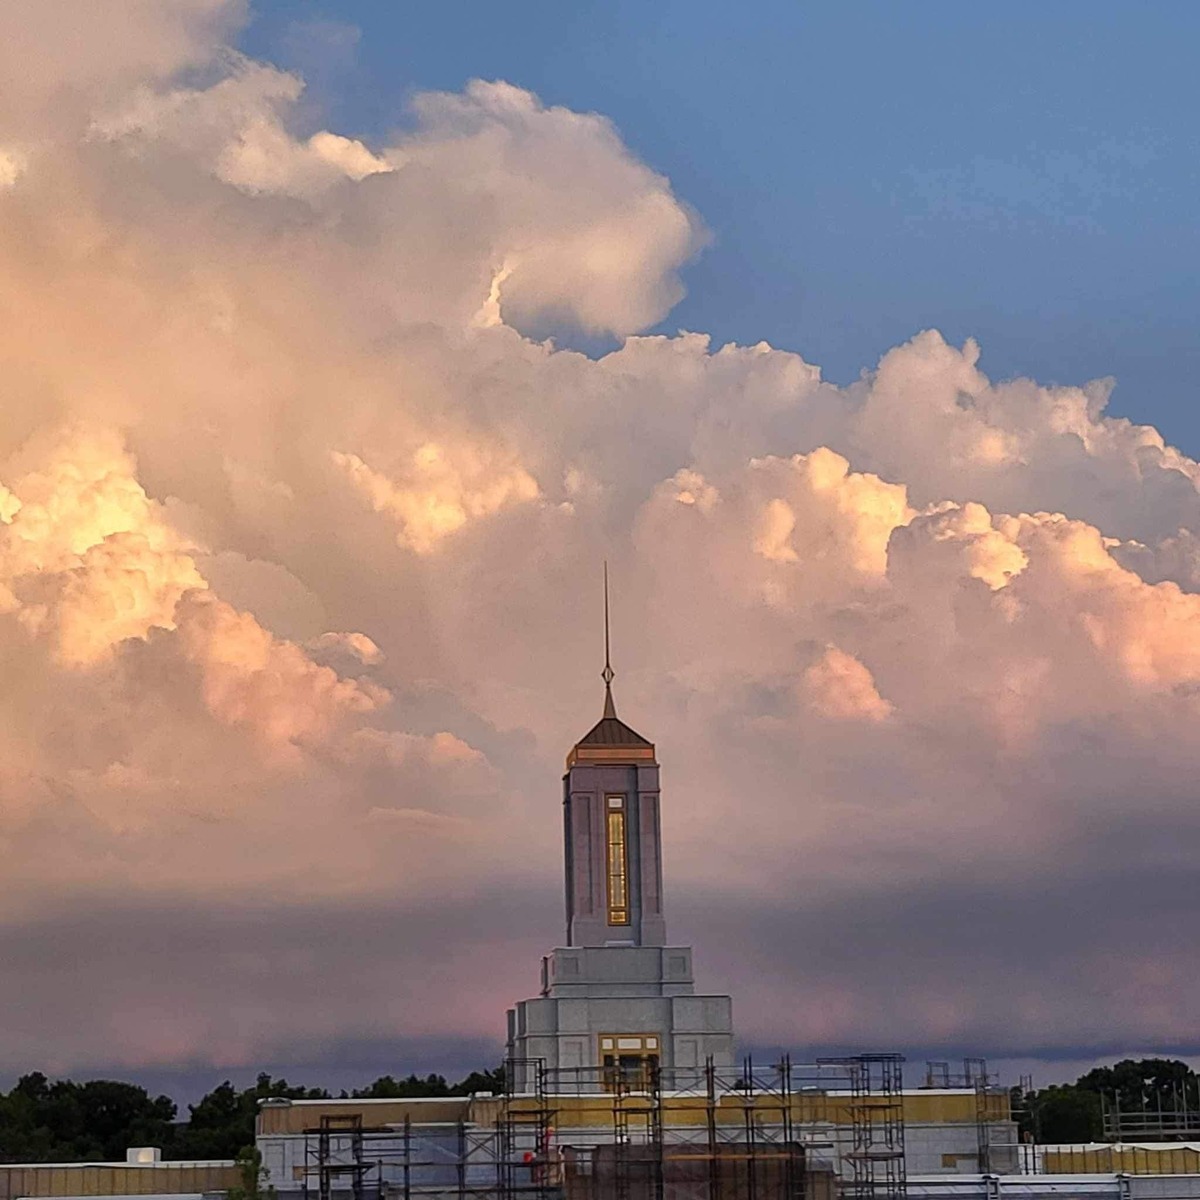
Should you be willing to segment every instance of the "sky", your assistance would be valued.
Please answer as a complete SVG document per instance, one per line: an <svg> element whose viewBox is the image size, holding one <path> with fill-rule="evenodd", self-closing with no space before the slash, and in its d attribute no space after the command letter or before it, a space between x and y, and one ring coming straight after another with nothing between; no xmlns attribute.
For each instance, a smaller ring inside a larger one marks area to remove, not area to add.
<svg viewBox="0 0 1200 1200"><path fill-rule="evenodd" d="M685 272L688 294L655 329L701 329L720 341L759 342L799 351L839 382L849 382L919 328L937 327L950 339L978 338L990 373L1069 384L1110 375L1118 381L1111 411L1155 426L1184 450L1200 450L1200 417L1195 416L1200 239L1193 217L1198 178L1193 119L1200 97L1191 50L1200 34L1200 12L1185 0L1138 6L1094 0L995 5L755 2L733 17L728 5L706 2L467 5L363 0L326 3L260 2L241 41L248 49L314 74L321 103L340 126L380 137L405 122L404 103L418 89L460 90L471 78L505 79L535 91L545 102L601 113L616 123L625 142L699 211L712 235L708 248Z"/></svg>
<svg viewBox="0 0 1200 1200"><path fill-rule="evenodd" d="M131 0L114 9L61 0L0 14L0 827L8 878L0 904L0 1079L26 1071L139 1078L184 1097L263 1068L335 1087L416 1069L459 1075L500 1058L505 1007L536 989L539 957L562 938L559 785L564 754L601 712L601 561L611 564L617 708L660 749L669 934L695 947L700 986L733 994L741 1048L759 1053L898 1049L914 1060L979 1055L1047 1081L1128 1052L1199 1056L1200 969L1181 932L1195 925L1200 621L1200 435L1191 403L1196 362L1195 83L1182 58L1200 23L1193 5L931 6L757 4L742 27L715 5L504 6Z"/></svg>

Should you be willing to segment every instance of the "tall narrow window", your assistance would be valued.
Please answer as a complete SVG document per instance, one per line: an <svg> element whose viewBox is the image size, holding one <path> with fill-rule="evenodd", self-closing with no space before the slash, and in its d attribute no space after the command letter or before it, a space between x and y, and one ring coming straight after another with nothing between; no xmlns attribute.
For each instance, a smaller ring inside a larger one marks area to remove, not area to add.
<svg viewBox="0 0 1200 1200"><path fill-rule="evenodd" d="M608 921L609 925L625 925L629 923L628 872L628 852L626 822L625 797L621 795L608 795L607 800L607 875Z"/></svg>

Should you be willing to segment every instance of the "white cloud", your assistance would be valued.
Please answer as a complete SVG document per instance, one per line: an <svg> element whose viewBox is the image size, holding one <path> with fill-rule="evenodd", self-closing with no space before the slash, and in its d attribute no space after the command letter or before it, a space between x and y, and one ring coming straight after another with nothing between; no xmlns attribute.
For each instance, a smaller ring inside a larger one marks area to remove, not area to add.
<svg viewBox="0 0 1200 1200"><path fill-rule="evenodd" d="M367 466L357 455L333 452L333 462L343 470L376 512L386 513L397 522L399 543L423 554L432 551L440 541L474 519L485 517L508 506L534 500L540 495L536 480L506 455L464 446L451 448L429 441L415 450L405 465L406 482L398 484Z"/></svg>
<svg viewBox="0 0 1200 1200"><path fill-rule="evenodd" d="M892 705L880 696L870 672L859 660L833 646L828 646L821 657L804 672L804 681L811 703L822 715L837 719L885 720L893 711Z"/></svg>

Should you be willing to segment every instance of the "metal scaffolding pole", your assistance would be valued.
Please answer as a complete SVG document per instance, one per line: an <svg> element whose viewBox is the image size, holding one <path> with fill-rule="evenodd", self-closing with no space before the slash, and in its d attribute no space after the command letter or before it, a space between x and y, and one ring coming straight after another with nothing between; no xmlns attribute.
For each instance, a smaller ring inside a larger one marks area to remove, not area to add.
<svg viewBox="0 0 1200 1200"><path fill-rule="evenodd" d="M850 1057L818 1060L823 1064L845 1067L849 1073L850 1097L848 1104L851 1127L851 1150L845 1157L849 1162L852 1176L849 1191L855 1200L905 1200L907 1190L905 1155L902 1069L903 1057L898 1054L868 1054Z"/></svg>

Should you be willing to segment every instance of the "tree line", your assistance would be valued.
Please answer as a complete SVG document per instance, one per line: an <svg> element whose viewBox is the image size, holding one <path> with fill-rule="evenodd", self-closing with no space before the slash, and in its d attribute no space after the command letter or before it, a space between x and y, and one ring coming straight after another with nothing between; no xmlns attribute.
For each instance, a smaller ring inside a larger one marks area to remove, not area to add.
<svg viewBox="0 0 1200 1200"><path fill-rule="evenodd" d="M296 1086L262 1073L253 1086L239 1090L226 1080L188 1108L188 1117L181 1120L177 1106L167 1095L151 1096L143 1087L115 1080L51 1081L40 1072L22 1076L8 1093L0 1092L0 1162L122 1161L130 1146L157 1146L168 1159L233 1159L253 1144L255 1120L260 1101L267 1098L326 1099L332 1095L324 1089ZM1071 1084L1059 1084L1036 1090L1012 1089L1013 1111L1022 1135L1043 1144L1099 1141L1104 1139L1103 1111L1126 1114L1200 1114L1200 1078L1181 1060L1152 1058L1122 1061L1087 1072ZM344 1098L392 1098L454 1096L504 1091L503 1068L474 1072L452 1085L441 1075L382 1076L364 1088L339 1094Z"/></svg>
<svg viewBox="0 0 1200 1200"><path fill-rule="evenodd" d="M1151 1122L1156 1115L1200 1117L1200 1080L1187 1063L1175 1059L1151 1058L1138 1060L1124 1059L1111 1066L1093 1068L1071 1084L1052 1085L1038 1090L1013 1089L1014 1113L1023 1135L1041 1144L1105 1141L1104 1116L1106 1109L1115 1120L1118 1113L1135 1127L1139 1117Z"/></svg>
<svg viewBox="0 0 1200 1200"><path fill-rule="evenodd" d="M129 1146L159 1146L165 1158L179 1160L232 1159L253 1143L255 1119L260 1101L267 1098L329 1099L328 1090L293 1085L261 1073L253 1086L239 1090L226 1080L189 1107L187 1119L181 1120L177 1104L165 1095L151 1096L144 1087L116 1080L52 1081L37 1071L21 1077L8 1093L0 1092L0 1162L123 1161ZM474 1092L503 1090L503 1070L475 1071L454 1085L439 1074L380 1077L365 1088L339 1093L342 1098L394 1098L468 1095Z"/></svg>

